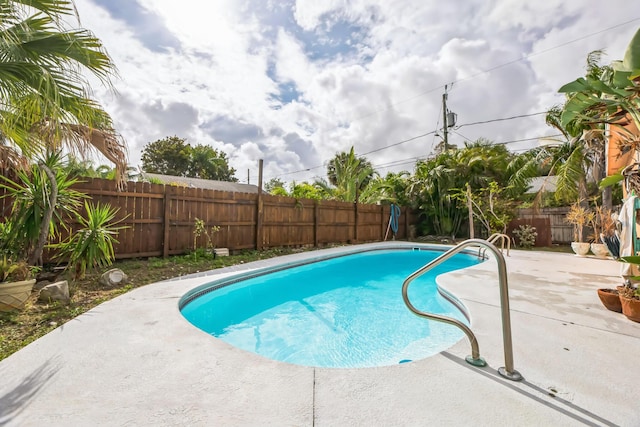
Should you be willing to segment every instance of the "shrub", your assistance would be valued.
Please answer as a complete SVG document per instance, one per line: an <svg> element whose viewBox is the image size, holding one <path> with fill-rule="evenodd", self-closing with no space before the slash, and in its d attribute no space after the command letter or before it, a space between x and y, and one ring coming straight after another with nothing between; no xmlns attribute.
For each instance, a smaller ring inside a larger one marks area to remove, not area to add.
<svg viewBox="0 0 640 427"><path fill-rule="evenodd" d="M519 242L519 246L526 249L531 249L535 244L537 236L536 228L530 225L520 225L518 228L513 230L513 234L518 238Z"/></svg>

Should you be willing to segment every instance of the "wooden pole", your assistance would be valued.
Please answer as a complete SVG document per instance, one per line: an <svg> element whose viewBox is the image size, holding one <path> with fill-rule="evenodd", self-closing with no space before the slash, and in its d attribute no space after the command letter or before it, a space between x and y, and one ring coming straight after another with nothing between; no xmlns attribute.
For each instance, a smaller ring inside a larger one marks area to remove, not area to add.
<svg viewBox="0 0 640 427"><path fill-rule="evenodd" d="M471 197L471 191L469 183L467 183L467 192L466 190L468 212L469 220L469 227L470 239L474 239L474 230L473 213L473 209Z"/></svg>
<svg viewBox="0 0 640 427"><path fill-rule="evenodd" d="M264 238L263 233L263 194L262 190L263 170L263 159L259 159L259 163L258 186L258 193L256 215L256 240L255 244L256 250L262 250Z"/></svg>
<svg viewBox="0 0 640 427"><path fill-rule="evenodd" d="M164 205L163 228L163 258L167 258L169 255L169 247L170 225L170 211L172 195L174 187L166 185L164 187L164 197L163 201Z"/></svg>
<svg viewBox="0 0 640 427"><path fill-rule="evenodd" d="M319 202L318 200L314 200L314 247L318 247L319 245Z"/></svg>

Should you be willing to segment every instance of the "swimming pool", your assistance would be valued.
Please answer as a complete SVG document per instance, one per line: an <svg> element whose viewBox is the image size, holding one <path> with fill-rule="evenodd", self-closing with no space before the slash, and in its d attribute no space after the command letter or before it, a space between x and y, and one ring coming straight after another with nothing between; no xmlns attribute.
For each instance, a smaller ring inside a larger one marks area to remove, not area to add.
<svg viewBox="0 0 640 427"><path fill-rule="evenodd" d="M306 366L329 367L366 367L391 365L424 358L437 353L455 344L464 334L456 327L419 318L411 313L402 302L401 287L406 277L442 253L438 250L403 248L367 250L270 269L214 281L190 291L181 299L180 308L184 317L198 328L237 347L277 360ZM435 281L437 274L478 264L477 256L459 254L413 282L409 297L419 309L452 317L468 323L467 314L439 293Z"/></svg>

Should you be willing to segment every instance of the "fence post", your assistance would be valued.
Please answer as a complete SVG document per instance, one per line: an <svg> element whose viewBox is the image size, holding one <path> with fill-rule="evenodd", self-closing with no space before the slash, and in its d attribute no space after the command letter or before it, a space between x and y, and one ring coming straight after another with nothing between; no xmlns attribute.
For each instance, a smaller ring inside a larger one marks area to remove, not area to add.
<svg viewBox="0 0 640 427"><path fill-rule="evenodd" d="M319 227L319 202L318 200L314 200L314 228L313 232L314 238L314 247L318 247L319 243L318 237L319 233L318 231Z"/></svg>
<svg viewBox="0 0 640 427"><path fill-rule="evenodd" d="M256 213L257 217L256 218L256 250L261 251L263 248L263 214L263 203L262 181L263 163L263 159L259 159L259 166L258 191Z"/></svg>
<svg viewBox="0 0 640 427"><path fill-rule="evenodd" d="M385 220L384 209L384 205L381 204L380 207L381 227L380 232L381 230L380 239L378 240L382 241L384 240L385 234Z"/></svg>
<svg viewBox="0 0 640 427"><path fill-rule="evenodd" d="M409 240L410 236L409 234L409 230L408 207L404 207L404 211L405 225L404 230L405 228L405 240Z"/></svg>
<svg viewBox="0 0 640 427"><path fill-rule="evenodd" d="M357 243L359 238L359 203L356 201L354 204L354 242L352 243Z"/></svg>
<svg viewBox="0 0 640 427"><path fill-rule="evenodd" d="M164 186L163 202L164 206L163 225L163 239L162 243L163 247L163 258L167 258L169 255L169 247L170 225L170 211L173 188L174 187L167 185Z"/></svg>

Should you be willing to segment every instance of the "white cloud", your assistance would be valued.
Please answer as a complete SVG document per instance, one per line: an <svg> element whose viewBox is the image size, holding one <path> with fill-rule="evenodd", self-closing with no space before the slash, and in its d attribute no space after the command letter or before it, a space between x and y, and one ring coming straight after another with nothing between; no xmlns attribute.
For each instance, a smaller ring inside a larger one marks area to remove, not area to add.
<svg viewBox="0 0 640 427"><path fill-rule="evenodd" d="M613 29L606 29L640 16L632 16L627 1L602 13L602 4L593 0L556 0L535 3L510 0L441 2L412 0L385 2L369 0L307 1L220 0L215 2L154 0L123 1L121 10L106 0L77 0L82 24L101 38L119 69L121 78L115 81L117 96L96 85L94 94L113 116L118 129L130 146L131 162L137 165L142 147L149 142L174 134L225 151L243 181L248 167L257 177L257 159L265 159L265 180L280 175L285 180L300 181L324 174L322 166L338 151L347 151L353 145L358 154L365 153L376 166L427 155L440 138L430 135L380 151L373 151L440 128L443 85L449 84L449 108L457 113L460 124L543 111L563 99L556 91L563 84L582 75L587 53L604 47L608 53L605 62L619 58L640 21ZM453 129L449 140L457 144L480 136L502 142L556 133L545 125L543 115L528 118ZM535 145L534 141L507 145L515 150ZM411 170L411 162L402 167Z"/></svg>

